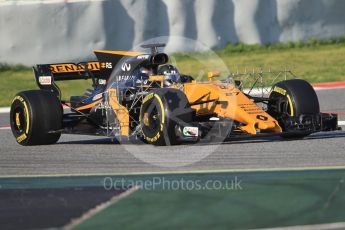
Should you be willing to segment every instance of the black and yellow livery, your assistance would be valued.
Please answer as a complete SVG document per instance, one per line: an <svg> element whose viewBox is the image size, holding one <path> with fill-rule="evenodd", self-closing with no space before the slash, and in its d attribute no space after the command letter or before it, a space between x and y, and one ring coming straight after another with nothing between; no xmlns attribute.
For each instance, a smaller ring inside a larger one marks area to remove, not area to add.
<svg viewBox="0 0 345 230"><path fill-rule="evenodd" d="M263 134L268 135L280 135L284 137L300 138L315 132L337 130L337 116L333 114L326 114L320 113L318 98L309 83L299 79L286 80L276 83L267 97L254 97L243 92L239 86L228 79L223 81L217 80L217 72L209 72L209 82L197 82L190 76L181 74L171 66L166 65L169 59L167 54L158 52L158 48L164 44L152 44L143 47L152 49L150 53L118 51L106 51L98 50L94 51L98 60L79 63L62 63L38 65L33 68L37 84L40 89L21 92L16 95L11 106L11 125L12 131L18 143L24 145L34 145L51 144L58 141L62 133L100 135L121 139L126 138L136 138L155 145L173 145L189 141L194 142L207 137L219 137L223 139L230 136ZM86 91L84 95L71 97L68 101L61 100L61 92L55 81L79 79L92 79L92 89Z"/></svg>

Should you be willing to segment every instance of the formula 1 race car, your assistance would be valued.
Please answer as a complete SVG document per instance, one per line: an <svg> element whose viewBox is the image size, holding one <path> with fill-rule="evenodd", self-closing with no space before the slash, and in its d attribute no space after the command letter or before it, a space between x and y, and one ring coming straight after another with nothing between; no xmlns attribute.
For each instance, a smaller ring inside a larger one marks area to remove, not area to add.
<svg viewBox="0 0 345 230"><path fill-rule="evenodd" d="M149 44L142 47L152 50L148 53L116 51L94 50L98 61L36 65L33 69L39 90L31 90L18 93L12 102L10 116L12 133L20 145L41 145L57 143L62 133L73 134L101 135L118 139L125 138L136 138L155 145L172 145L184 142L195 142L208 136L219 136L223 138L244 135L280 135L286 138L302 138L314 132L337 130L337 115L320 113L318 98L311 85L302 79L283 80L273 85L268 96L252 96L242 91L241 82L233 81L230 77L225 80L217 80L218 72L208 72L209 81L199 82L190 76L181 74L173 65L167 64L169 59L167 54L157 51L165 44ZM58 80L92 79L92 87L83 96L73 96L68 100L62 100L60 89L56 84Z"/></svg>

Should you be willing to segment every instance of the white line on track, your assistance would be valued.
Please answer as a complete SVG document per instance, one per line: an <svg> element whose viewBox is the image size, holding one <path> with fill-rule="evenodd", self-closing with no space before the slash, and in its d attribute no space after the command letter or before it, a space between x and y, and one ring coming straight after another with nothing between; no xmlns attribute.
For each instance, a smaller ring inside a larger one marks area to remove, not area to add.
<svg viewBox="0 0 345 230"><path fill-rule="evenodd" d="M82 216L76 219L72 219L72 221L64 227L62 229L66 230L71 229L72 229L75 227L88 219L89 219L98 213L112 205L123 199L127 197L131 194L139 190L139 187L133 187L131 188L117 196L115 196L108 201L99 205L83 214Z"/></svg>
<svg viewBox="0 0 345 230"><path fill-rule="evenodd" d="M0 108L0 113L9 113L10 111L10 107L4 107Z"/></svg>
<svg viewBox="0 0 345 230"><path fill-rule="evenodd" d="M322 91L329 90L344 89L345 87L345 86L337 86L339 87L334 87L330 88L326 87L313 87L315 91Z"/></svg>
<svg viewBox="0 0 345 230"><path fill-rule="evenodd" d="M123 177L124 176L144 176L167 175L173 175L196 174L206 174L229 173L244 173L277 172L286 172L297 171L334 170L345 170L345 166L317 166L315 167L296 167L274 168L255 168L233 169L200 170L170 171L137 172L117 173L106 172L104 173L94 173L86 174L88 173L83 174L79 173L53 174L45 174L39 175L41 174L23 175L6 175L0 176L1 179L6 178L45 178L68 177L81 177L100 176L104 177L105 176L112 176L114 177L119 176Z"/></svg>
<svg viewBox="0 0 345 230"><path fill-rule="evenodd" d="M0 107L0 114L6 113L10 113L10 107ZM69 107L65 106L62 107L65 109L69 109Z"/></svg>
<svg viewBox="0 0 345 230"><path fill-rule="evenodd" d="M339 222L335 223L329 223L323 224L307 225L291 226L283 227L269 228L265 228L255 229L256 230L317 230L336 230L345 229L345 222ZM253 228L252 230L254 230Z"/></svg>

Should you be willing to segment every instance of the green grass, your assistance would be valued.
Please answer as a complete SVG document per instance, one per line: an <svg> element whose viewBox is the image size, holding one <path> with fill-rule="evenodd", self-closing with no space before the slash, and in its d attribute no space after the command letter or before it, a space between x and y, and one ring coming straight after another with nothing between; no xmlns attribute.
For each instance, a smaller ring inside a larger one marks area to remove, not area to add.
<svg viewBox="0 0 345 230"><path fill-rule="evenodd" d="M254 45L230 44L222 50L216 50L215 54L205 53L178 53L173 56L180 71L203 80L207 79L206 75L208 71L220 70L225 73L229 72L241 72L255 70L291 70L295 75L312 83L339 81L345 81L345 38L339 38L337 39L320 40L312 39L305 42L300 42L280 43L264 45ZM17 92L24 90L33 89L37 88L31 69L23 66L11 66L4 64L0 64L0 106L9 106L12 99ZM80 80L82 81L67 81L58 83L63 93L63 98L67 99L72 95L80 95L87 88L91 85L90 81ZM226 68L221 65L224 61Z"/></svg>
<svg viewBox="0 0 345 230"><path fill-rule="evenodd" d="M21 91L33 89L38 89L33 73L31 68L21 66L9 67L5 65L0 66L0 106L9 106L16 93ZM82 95L87 88L91 88L91 84L92 84L90 80L80 80L78 81L75 80L71 81L66 81L57 83L61 90L63 95L63 99L68 99L72 95Z"/></svg>
<svg viewBox="0 0 345 230"><path fill-rule="evenodd" d="M262 71L274 70L272 71L290 70L300 78L304 79L312 83L339 81L345 81L345 61L344 56L345 48L345 44L332 44L330 45L323 45L315 47L289 48L283 49L274 49L264 48L238 52L231 52L224 50L216 53L225 64L230 72L242 72L255 70L256 71L264 70ZM202 54L195 55L200 59L204 58L205 59L209 58L209 62L214 61L216 66L213 70L211 65L206 65L196 59L189 58L189 54L177 54L175 58L176 58L178 66L184 73L199 77L200 69L207 73L207 71L217 70L217 66L221 66L219 62L215 61L214 58L210 58ZM202 79L207 79L204 73Z"/></svg>

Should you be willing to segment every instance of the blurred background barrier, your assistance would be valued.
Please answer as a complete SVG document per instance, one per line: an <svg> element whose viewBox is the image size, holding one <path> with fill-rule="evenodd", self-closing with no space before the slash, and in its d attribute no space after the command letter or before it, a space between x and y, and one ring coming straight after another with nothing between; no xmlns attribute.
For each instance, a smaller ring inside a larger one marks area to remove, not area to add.
<svg viewBox="0 0 345 230"><path fill-rule="evenodd" d="M181 36L200 41L210 48L221 48L229 43L262 44L293 41L306 40L312 37L320 39L345 36L345 1L339 0L186 0L66 0L17 1L0 0L0 63L31 65L37 63L45 63L83 60L87 57L92 58L91 50L96 49L128 50L141 42L154 37L163 36ZM184 45L171 41L166 49L180 51L185 49Z"/></svg>

